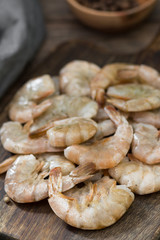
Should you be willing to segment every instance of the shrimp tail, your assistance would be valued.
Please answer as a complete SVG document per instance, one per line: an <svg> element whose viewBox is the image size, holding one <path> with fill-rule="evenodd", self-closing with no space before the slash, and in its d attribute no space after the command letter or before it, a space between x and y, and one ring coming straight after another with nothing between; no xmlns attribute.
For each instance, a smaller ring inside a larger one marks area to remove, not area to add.
<svg viewBox="0 0 160 240"><path fill-rule="evenodd" d="M93 175L83 175L85 176L81 176L76 178L77 177L72 178L68 176L64 176L63 179L62 193L63 192L68 191L68 190L73 188L74 186L87 180L91 178Z"/></svg>
<svg viewBox="0 0 160 240"><path fill-rule="evenodd" d="M72 188L77 184L83 182L87 180L93 176L92 174L96 171L96 167L95 164L90 162L91 163L84 164L79 166L72 171L68 176L64 176L63 179L63 186L62 190L63 192L68 190Z"/></svg>
<svg viewBox="0 0 160 240"><path fill-rule="evenodd" d="M50 171L49 178L49 197L55 196L54 195L55 193L62 192L62 175L61 168L59 167L57 167L55 168Z"/></svg>
<svg viewBox="0 0 160 240"><path fill-rule="evenodd" d="M120 123L121 125L122 120L122 116L120 114L113 106L109 105L107 106L105 106L104 109L106 113L107 113L110 118L116 125L117 127Z"/></svg>
<svg viewBox="0 0 160 240"><path fill-rule="evenodd" d="M8 158L0 164L0 174L1 174L7 171L15 160L17 159L18 155L13 155L15 156L10 156L12 157Z"/></svg>
<svg viewBox="0 0 160 240"><path fill-rule="evenodd" d="M87 175L93 174L96 170L96 167L94 163L90 162L85 164L80 165L72 171L69 175L69 176L74 177L78 177L84 175L82 176Z"/></svg>

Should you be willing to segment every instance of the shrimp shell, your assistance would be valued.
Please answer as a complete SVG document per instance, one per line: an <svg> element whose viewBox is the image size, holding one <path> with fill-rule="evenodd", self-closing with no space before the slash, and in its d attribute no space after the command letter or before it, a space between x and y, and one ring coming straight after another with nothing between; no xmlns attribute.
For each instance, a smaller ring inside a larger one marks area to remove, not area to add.
<svg viewBox="0 0 160 240"><path fill-rule="evenodd" d="M97 129L97 125L93 120L85 118L75 117L74 118L70 118L62 120L56 121L54 123L54 127L49 129L47 132L47 136L50 144L55 147L64 147L69 146L74 144L78 144L83 142L89 139L95 134Z"/></svg>
<svg viewBox="0 0 160 240"><path fill-rule="evenodd" d="M12 165L7 172L5 180L5 190L8 196L15 201L21 203L39 201L43 199L48 197L48 179L44 179L49 175L49 170L56 166L60 168L64 176L62 177L63 187L63 191L70 189L75 186L75 185L92 177L91 173L92 174L95 170L95 165L91 163L75 168L74 164L66 159L62 155L48 154L43 154L35 156L31 155L27 155L19 156Z"/></svg>
<svg viewBox="0 0 160 240"><path fill-rule="evenodd" d="M160 90L160 79L159 72L153 68L145 65L133 65L133 69L132 67L131 69L129 64L125 69L121 69L118 74L119 74L119 78L123 79L124 80L129 81L133 79L138 81L140 83L148 84L156 88L159 88Z"/></svg>
<svg viewBox="0 0 160 240"><path fill-rule="evenodd" d="M154 126L147 124L140 123L138 124L133 124L134 132L132 144L132 153L134 157L143 162L149 164L153 164L160 163L160 146L159 131Z"/></svg>
<svg viewBox="0 0 160 240"><path fill-rule="evenodd" d="M150 124L156 127L156 128L160 128L160 109L156 109L156 110L149 111L137 112L130 113L129 117L134 121L138 123L143 123Z"/></svg>
<svg viewBox="0 0 160 240"><path fill-rule="evenodd" d="M43 177L39 174L38 174L41 168L40 162L36 160L36 158L32 155L28 155L26 156L22 156L18 157L11 167L7 172L5 180L5 191L10 198L17 202L21 203L38 201L43 199L47 197L48 195L48 190L47 185L48 181L43 179Z"/></svg>
<svg viewBox="0 0 160 240"><path fill-rule="evenodd" d="M155 109L159 107L160 107L160 90L154 88L154 87L146 85L134 84L126 84L124 85L119 85L113 86L108 88L107 95L113 98L107 99L107 101L115 106L119 109L123 111L130 112L135 112L148 110Z"/></svg>
<svg viewBox="0 0 160 240"><path fill-rule="evenodd" d="M69 63L62 68L60 72L60 86L62 93L66 93L67 95L74 96L90 96L90 83L91 79L95 76L100 69L97 65L94 64L86 61L77 60Z"/></svg>
<svg viewBox="0 0 160 240"><path fill-rule="evenodd" d="M56 168L51 173L49 179L49 198L48 202L54 213L68 224L77 228L89 230L93 230L100 229L107 227L115 223L123 215L133 202L134 198L134 194L125 186L121 185L117 186L115 181L106 176L100 180L93 184L90 182L80 189L76 187L62 194L62 178L60 168Z"/></svg>
<svg viewBox="0 0 160 240"><path fill-rule="evenodd" d="M20 154L31 154L29 153L35 154L47 152L58 152L63 151L63 148L55 148L50 145L47 138L46 137L42 137L37 139L32 139L28 137L28 131L24 128L23 128L19 122L13 122L9 121L11 122L7 122L2 125L0 133L1 135L1 141L4 148L9 151L13 153Z"/></svg>
<svg viewBox="0 0 160 240"><path fill-rule="evenodd" d="M113 64L109 64L104 66L91 81L91 95L93 99L94 99L102 105L105 101L105 91L109 86L118 84L124 82L124 83L129 82L135 82L144 84L148 84L156 88L160 88L160 79L159 72L155 70L155 69L145 65L138 65L122 63L115 63Z"/></svg>
<svg viewBox="0 0 160 240"><path fill-rule="evenodd" d="M114 178L119 184L123 184L130 188L132 192L133 192L140 195L149 194L155 192L160 191L160 164L152 165L148 165L142 162L135 158L130 154L128 155L129 159L127 157L122 160L117 166L113 168L108 170L110 176Z"/></svg>
<svg viewBox="0 0 160 240"><path fill-rule="evenodd" d="M13 164L7 172L5 180L5 190L8 196L15 201L21 203L39 201L47 197L48 197L48 179L44 179L53 165L62 168L62 174L68 174L75 168L74 164L70 162L62 156L58 155L50 154L42 154L36 157L33 154L29 155L18 156Z"/></svg>
<svg viewBox="0 0 160 240"><path fill-rule="evenodd" d="M129 66L129 69L133 69L134 67L134 65L128 65L129 64L123 63L115 63L113 64L109 64L104 66L91 81L91 95L94 100L95 98L97 102L101 104L103 104L105 101L105 97L104 99L105 93L105 89L107 89L110 85L114 85L124 81L122 79L120 80L118 73L121 69L125 69L127 65L128 67Z"/></svg>
<svg viewBox="0 0 160 240"><path fill-rule="evenodd" d="M97 113L98 109L98 104L87 97L78 97L63 95L59 95L61 96L56 96L51 99L52 103L52 104L47 111L45 111L42 115L35 119L35 120L30 130L32 132L39 129L40 128L52 121L58 120L57 119L57 118L76 117L81 117L90 118L94 117Z"/></svg>
<svg viewBox="0 0 160 240"><path fill-rule="evenodd" d="M54 93L55 89L55 87L54 83L52 79L49 75L44 75L42 76L37 78L29 81L20 88L20 89L15 95L10 105L9 112L9 116L11 120L21 122L19 123L24 123L31 120L36 117L40 116L43 112L47 110L51 104L50 100L48 99L42 102L37 105L37 101L42 99Z"/></svg>
<svg viewBox="0 0 160 240"><path fill-rule="evenodd" d="M95 143L88 145L73 145L68 147L64 150L64 154L66 158L77 164L82 164L88 162L93 162L96 166L97 169L104 169L111 168L117 165L126 155L128 153L133 136L133 132L132 128L129 124L125 118L125 117L121 116L119 112L115 110L112 106L107 106L105 109L107 113L113 122L116 124L117 128L115 135L95 142Z"/></svg>

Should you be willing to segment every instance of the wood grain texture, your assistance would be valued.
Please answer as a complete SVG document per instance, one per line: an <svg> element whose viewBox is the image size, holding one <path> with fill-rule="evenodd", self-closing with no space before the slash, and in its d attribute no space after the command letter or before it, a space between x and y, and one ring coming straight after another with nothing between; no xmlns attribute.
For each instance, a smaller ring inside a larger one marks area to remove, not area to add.
<svg viewBox="0 0 160 240"><path fill-rule="evenodd" d="M115 224L103 230L95 231L85 231L71 227L66 224L53 213L48 204L47 199L36 203L28 204L17 204L13 202L8 204L4 203L3 198L5 194L3 188L5 175L3 174L0 178L0 232L11 236L19 240L23 239L24 240L32 239L37 240L49 240L53 239L60 240L87 240L85 239L100 240L104 239L111 240L152 240L150 239L157 240L160 235L160 193L151 194L146 196L137 196L134 202L125 215ZM7 115L7 105L16 91L28 78L37 76L46 73L57 75L61 67L68 62L74 59L82 59L94 62L99 65L102 66L107 63L117 62L144 63L154 67L160 71L160 34L152 45L145 50L135 55L119 55L109 54L105 48L81 41L73 41L62 44L45 59L43 63L31 70L29 66L16 83L10 87L1 101L0 108L0 126L3 122L8 120ZM10 155L0 146L0 162Z"/></svg>
<svg viewBox="0 0 160 240"><path fill-rule="evenodd" d="M36 57L34 65L41 62L41 60L45 57L59 45L65 41L75 40L80 39L84 41L90 41L101 46L111 53L118 54L116 53L123 54L134 53L146 48L153 40L157 33L159 28L160 20L160 0L158 0L155 8L153 12L150 17L146 19L143 23L137 26L133 30L122 33L116 34L112 34L105 32L98 31L85 26L79 22L70 10L65 0L40 0L44 17L46 28L46 38L39 52Z"/></svg>

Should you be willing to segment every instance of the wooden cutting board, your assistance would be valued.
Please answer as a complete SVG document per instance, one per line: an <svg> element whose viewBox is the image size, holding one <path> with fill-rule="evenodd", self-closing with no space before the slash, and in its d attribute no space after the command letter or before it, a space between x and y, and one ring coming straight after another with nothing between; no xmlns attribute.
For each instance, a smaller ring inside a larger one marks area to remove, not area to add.
<svg viewBox="0 0 160 240"><path fill-rule="evenodd" d="M115 224L105 229L96 231L86 231L74 228L66 224L53 213L46 200L30 204L19 204L12 202L6 204L3 200L4 194L4 180L5 174L0 176L0 239L10 239L12 237L16 239L31 240L87 240L85 239L100 240L104 239L111 240L152 240L160 239L160 193L151 194L146 196L137 196L134 202L125 215ZM11 86L0 102L0 126L3 122L8 120L7 115L7 106L13 95L24 82L31 77L34 77L46 73L53 75L57 75L62 66L68 62L75 59L81 59L93 62L101 66L107 63L118 62L125 62L141 64L142 63L147 64L160 70L160 34L153 43L145 51L137 53L134 55L117 55L107 54L106 50L88 42L74 41L65 43L61 45L53 52L38 66L34 69L30 69L30 65L25 71L16 83ZM2 161L10 155L10 154L3 149L0 144L0 161ZM8 238L4 236L11 236Z"/></svg>

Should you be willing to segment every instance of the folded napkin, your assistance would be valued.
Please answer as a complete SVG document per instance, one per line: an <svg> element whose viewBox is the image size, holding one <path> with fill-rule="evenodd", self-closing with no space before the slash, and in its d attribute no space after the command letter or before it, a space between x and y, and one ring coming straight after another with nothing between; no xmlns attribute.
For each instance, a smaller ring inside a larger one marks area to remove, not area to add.
<svg viewBox="0 0 160 240"><path fill-rule="evenodd" d="M39 4L37 0L0 0L0 95L1 97L8 86L10 84L14 81L23 69L25 65L31 58L35 52L38 48L43 38L45 33L43 19Z"/></svg>

